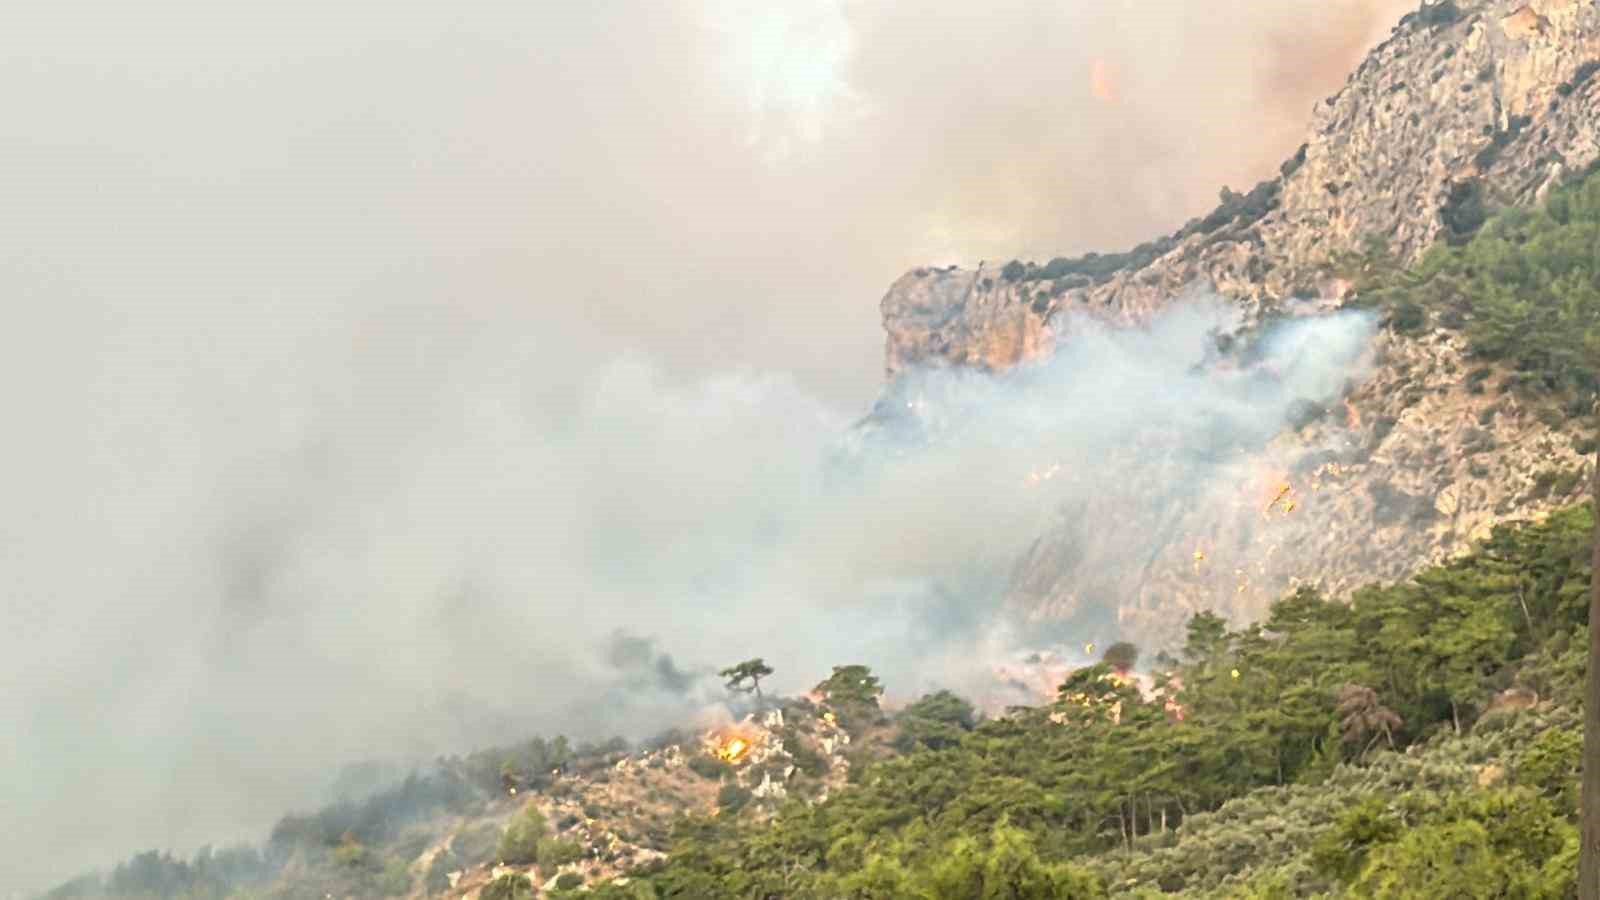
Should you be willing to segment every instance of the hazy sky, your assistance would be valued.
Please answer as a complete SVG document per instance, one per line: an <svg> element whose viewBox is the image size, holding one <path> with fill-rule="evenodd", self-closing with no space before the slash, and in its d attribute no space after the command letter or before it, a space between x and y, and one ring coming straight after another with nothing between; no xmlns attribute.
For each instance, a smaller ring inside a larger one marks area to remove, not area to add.
<svg viewBox="0 0 1600 900"><path fill-rule="evenodd" d="M728 447L797 468L872 402L883 369L877 303L886 284L912 265L1125 248L1209 209L1223 183L1241 189L1270 174L1299 142L1311 109L1412 2L1025 2L910 4L847 2L350 3L57 0L10 11L0 36L0 195L4 200L0 287L10 326L0 333L0 404L10 424L0 460L1 690L0 872L27 887L146 848L256 833L278 816L309 768L361 753L427 751L481 735L476 724L442 736L437 724L456 703L475 724L491 710L516 728L531 684L559 697L579 660L550 658L551 628L626 609L643 573L685 570L663 538L698 514L759 533L760 505L714 503L798 473L708 466L707 447ZM668 649L684 617L639 628ZM629 573L615 585L573 581L609 570ZM618 486L656 485L651 504Z"/></svg>

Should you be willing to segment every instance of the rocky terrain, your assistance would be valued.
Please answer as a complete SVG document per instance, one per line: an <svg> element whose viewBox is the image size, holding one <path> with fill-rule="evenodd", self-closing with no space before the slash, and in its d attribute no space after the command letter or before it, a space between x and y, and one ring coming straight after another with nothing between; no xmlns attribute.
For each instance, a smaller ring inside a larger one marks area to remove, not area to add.
<svg viewBox="0 0 1600 900"><path fill-rule="evenodd" d="M843 786L850 766L851 738L822 704L801 699L708 729L686 743L669 743L648 751L615 753L580 771L563 772L544 790L519 792L514 786L480 814L429 827L430 843L409 865L414 882L425 889L416 895L476 899L490 883L507 875L526 876L543 891L554 888L559 877L572 874L582 884L622 876L630 870L663 857L673 819L686 814L735 814L758 821L791 794L819 801ZM463 848L482 834L496 841L510 818L531 805L552 827L552 838L575 846L577 858L554 867L503 863Z"/></svg>
<svg viewBox="0 0 1600 900"><path fill-rule="evenodd" d="M1257 319L1297 299L1326 310L1356 298L1331 261L1377 235L1401 261L1415 261L1432 243L1470 234L1493 207L1534 203L1560 180L1600 159L1600 6L1588 0L1472 0L1424 6L1401 21L1335 95L1316 105L1305 144L1276 177L1243 194L1225 190L1218 211L1126 254L911 271L895 282L881 302L890 384L916 366L955 366L997 371L1040 358L1066 339L1063 312L1075 311L1120 324L1139 324L1189 286L1209 286ZM1091 508L1063 510L1059 527L1041 536L1017 566L1010 601L1031 615L1082 618L1093 604L1113 604L1122 630L1145 637L1168 637L1190 609L1209 608L1250 617L1294 583L1315 583L1337 594L1364 580L1398 578L1465 549L1500 521L1538 514L1575 496L1585 482L1593 440L1550 410L1536 408L1501 390L1503 374L1468 357L1459 335L1442 330L1409 337L1386 331L1375 345L1369 378L1351 384L1346 403L1274 442L1269 450L1195 492L1213 499L1139 519L1112 489ZM1095 542L1114 543L1120 533L1162 536L1162 549L1141 569L1109 575L1093 566ZM1083 521L1097 522L1086 547ZM1219 495L1233 512L1217 514Z"/></svg>

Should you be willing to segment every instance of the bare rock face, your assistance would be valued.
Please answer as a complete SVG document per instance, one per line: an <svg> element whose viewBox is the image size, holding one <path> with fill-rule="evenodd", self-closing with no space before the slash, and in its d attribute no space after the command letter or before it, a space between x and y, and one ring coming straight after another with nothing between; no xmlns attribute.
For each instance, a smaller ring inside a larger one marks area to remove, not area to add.
<svg viewBox="0 0 1600 900"><path fill-rule="evenodd" d="M1094 493L1090 508L1067 511L1017 564L1009 601L1021 617L1094 621L1109 607L1118 632L1153 641L1177 640L1188 615L1207 608L1243 621L1260 617L1270 602L1301 585L1314 585L1338 597L1367 582L1402 580L1423 565L1441 562L1489 535L1494 525L1508 519L1538 516L1580 499L1586 490L1591 452L1581 437L1550 426L1550 410L1530 408L1497 387L1508 372L1468 360L1460 336L1441 332L1417 340L1382 334L1375 344L1376 373L1350 395L1346 406L1277 438L1267 449L1194 489L1192 501L1153 508L1128 498L1129 485L1113 483ZM1162 536L1157 553L1142 567L1104 564L1120 557L1115 547L1146 543L1150 535Z"/></svg>
<svg viewBox="0 0 1600 900"><path fill-rule="evenodd" d="M1412 13L1368 56L1339 93L1316 106L1305 146L1277 177L1246 195L1226 194L1218 212L1124 258L915 270L895 281L882 301L889 379L921 365L1000 370L1049 353L1059 340L1057 313L1073 309L1121 325L1141 322L1191 284L1209 285L1256 315L1292 297L1342 300L1350 286L1326 275L1329 257L1377 234L1403 259L1414 260L1437 240L1473 231L1490 206L1535 203L1561 178L1600 159L1600 5L1591 0L1468 0ZM1283 436L1257 462L1260 476L1210 488L1239 493L1238 519L1194 520L1178 508L1147 522L1118 519L1111 494L1105 508L1063 511L1061 528L1041 536L1016 567L1011 601L1030 614L1072 618L1095 606L1114 609L1123 631L1149 636L1175 634L1189 610L1210 608L1249 618L1295 583L1315 583L1337 595L1363 582L1404 578L1418 567L1459 553L1501 521L1536 515L1575 499L1585 481L1588 449L1558 419L1526 408L1497 388L1501 377L1468 358L1459 337L1441 332L1419 338L1383 335L1373 376L1351 394L1345 411ZM1094 569L1093 541L1115 542L1117 527L1168 536L1164 549L1137 571ZM1284 482L1293 486L1296 508L1262 526L1265 505ZM1075 522L1086 518L1098 523L1089 539Z"/></svg>
<svg viewBox="0 0 1600 900"><path fill-rule="evenodd" d="M1474 202L1531 203L1568 171L1581 170L1600 156L1600 78L1585 64L1600 60L1600 9L1592 0L1488 1L1460 4L1459 18L1417 12L1400 23L1389 40L1375 48L1339 93L1316 106L1305 147L1265 189L1274 196L1263 216L1244 210L1208 227L1188 229L1147 264L1100 276L1072 274L1044 280L1042 268L1013 279L993 264L977 269L916 269L895 282L881 302L890 378L912 365L947 364L1001 368L1048 351L1054 343L1048 320L1061 309L1084 309L1118 322L1135 322L1164 304L1181 287L1200 280L1250 306L1333 290L1318 270L1334 251L1355 248L1366 234L1381 235L1403 258L1415 258L1448 228L1464 228Z"/></svg>

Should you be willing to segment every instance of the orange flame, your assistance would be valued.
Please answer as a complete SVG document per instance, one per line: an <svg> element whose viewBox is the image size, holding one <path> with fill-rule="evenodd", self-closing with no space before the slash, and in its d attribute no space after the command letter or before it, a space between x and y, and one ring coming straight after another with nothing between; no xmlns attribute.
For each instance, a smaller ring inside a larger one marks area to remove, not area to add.
<svg viewBox="0 0 1600 900"><path fill-rule="evenodd" d="M1350 399L1346 397L1345 404L1347 412L1346 424L1348 428L1353 429L1358 428L1361 424L1361 418L1358 410Z"/></svg>
<svg viewBox="0 0 1600 900"><path fill-rule="evenodd" d="M1112 104L1116 103L1118 99L1118 94L1113 73L1106 61L1097 59L1092 62L1090 75L1091 90L1095 98L1105 103Z"/></svg>
<svg viewBox="0 0 1600 900"><path fill-rule="evenodd" d="M729 763L737 763L750 751L750 744L743 738L736 735L728 738L719 744L715 752L718 757Z"/></svg>

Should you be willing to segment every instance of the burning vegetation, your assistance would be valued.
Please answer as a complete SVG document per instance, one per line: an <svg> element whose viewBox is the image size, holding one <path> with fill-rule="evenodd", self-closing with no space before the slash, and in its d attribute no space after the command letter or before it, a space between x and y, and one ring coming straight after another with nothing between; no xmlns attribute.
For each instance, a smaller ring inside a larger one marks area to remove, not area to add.
<svg viewBox="0 0 1600 900"><path fill-rule="evenodd" d="M751 748L751 743L740 735L734 734L721 737L712 737L715 744L712 750L713 755L728 763L737 765L745 759Z"/></svg>

